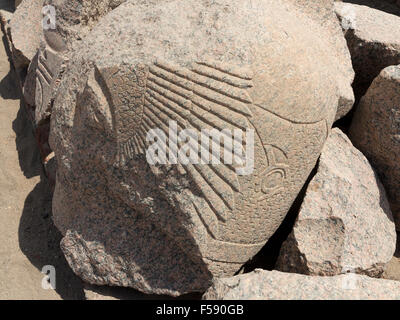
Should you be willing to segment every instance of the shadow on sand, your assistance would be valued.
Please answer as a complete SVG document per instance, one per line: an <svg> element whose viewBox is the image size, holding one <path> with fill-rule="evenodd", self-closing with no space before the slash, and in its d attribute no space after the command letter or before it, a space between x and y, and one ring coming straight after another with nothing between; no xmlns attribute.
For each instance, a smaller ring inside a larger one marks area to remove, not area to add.
<svg viewBox="0 0 400 320"><path fill-rule="evenodd" d="M19 245L21 250L29 260L40 272L45 265L51 265L55 267L56 271L56 292L64 299L84 299L83 285L80 279L73 273L64 257L59 245L62 236L52 222L52 192L46 177L43 172L39 154L32 132L32 127L30 122L27 118L23 105L21 104L17 117L13 123L13 128L16 134L16 146L18 153L20 167L26 178L31 178L36 176L40 176L40 181L29 194L25 200L24 206L19 226Z"/></svg>

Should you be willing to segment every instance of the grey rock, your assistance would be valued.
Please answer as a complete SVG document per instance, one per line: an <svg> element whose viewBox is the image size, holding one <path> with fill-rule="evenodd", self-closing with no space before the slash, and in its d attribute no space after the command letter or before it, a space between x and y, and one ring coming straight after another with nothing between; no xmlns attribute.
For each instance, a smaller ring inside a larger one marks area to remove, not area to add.
<svg viewBox="0 0 400 320"><path fill-rule="evenodd" d="M379 174L383 184L387 192L393 215L396 222L397 230L400 230L400 66L391 66L384 69L373 82L357 108L350 128L349 135L354 145L365 154Z"/></svg>
<svg viewBox="0 0 400 320"><path fill-rule="evenodd" d="M396 236L395 227L385 191L376 174L364 155L353 146L345 134L334 128L322 151L317 172L307 188L306 194L293 230L282 246L276 268L281 271L301 273L312 275L335 275L348 271L380 278L387 264L393 256L396 246Z"/></svg>
<svg viewBox="0 0 400 320"><path fill-rule="evenodd" d="M361 275L351 274L346 274L327 277L315 276L311 276L289 273L284 273L276 271L267 271L256 269L254 272L230 278L220 279L215 280L212 286L203 296L204 300L400 300L400 282L390 280L376 279Z"/></svg>
<svg viewBox="0 0 400 320"><path fill-rule="evenodd" d="M365 6L348 3L335 2L335 11L341 22L352 58L354 69L356 73L355 84L355 89L357 93L363 95L366 90L376 76L387 66L400 64L400 17L392 14Z"/></svg>

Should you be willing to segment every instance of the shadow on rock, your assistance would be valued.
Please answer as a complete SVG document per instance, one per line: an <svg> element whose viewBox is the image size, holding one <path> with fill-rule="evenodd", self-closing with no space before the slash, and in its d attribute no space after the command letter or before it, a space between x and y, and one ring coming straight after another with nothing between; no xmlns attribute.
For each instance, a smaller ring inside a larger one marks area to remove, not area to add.
<svg viewBox="0 0 400 320"><path fill-rule="evenodd" d="M27 117L25 112L24 107L21 102L20 108L18 112L17 117L13 122L13 129L16 134L16 146L18 154L20 168L25 176L28 179L41 174L42 172L42 166L40 160L40 154L33 133L32 125Z"/></svg>
<svg viewBox="0 0 400 320"><path fill-rule="evenodd" d="M15 0L0 0L0 9L3 10L13 13L15 10Z"/></svg>
<svg viewBox="0 0 400 320"><path fill-rule="evenodd" d="M162 295L148 295L140 292L131 288L117 287L104 286L100 286L85 284L85 295L88 300L200 300L203 293L198 293L186 294L176 298L170 296Z"/></svg>
<svg viewBox="0 0 400 320"><path fill-rule="evenodd" d="M345 2L354 4L367 6L371 8L386 12L387 13L400 16L400 9L395 3L396 0L388 1L365 0L343 0L343 2Z"/></svg>

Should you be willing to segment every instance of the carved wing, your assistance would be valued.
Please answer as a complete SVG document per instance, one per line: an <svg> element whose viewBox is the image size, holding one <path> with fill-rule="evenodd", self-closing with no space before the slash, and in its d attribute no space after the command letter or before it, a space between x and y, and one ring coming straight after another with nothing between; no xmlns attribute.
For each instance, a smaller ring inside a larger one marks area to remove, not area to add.
<svg viewBox="0 0 400 320"><path fill-rule="evenodd" d="M112 74L108 73L108 86L115 96L113 100L114 108L118 110L125 110L123 115L116 114L117 119L116 124L121 123L117 133L122 139L120 144L122 157L129 158L136 153L143 153L146 145L146 134L151 129L160 127L168 137L168 127L171 120L176 121L179 131L185 129L193 129L200 133L204 129L231 130L240 129L244 132L251 127L248 118L252 117L248 106L252 101L247 91L252 85L252 74L247 70L237 69L210 61L194 63L191 68L185 68L166 62L159 61L148 67L145 85L137 76L136 90L131 88L131 95L136 95L136 109L134 113L130 107L126 111L127 105L126 97L127 87L117 95L115 90L122 87L118 85L113 87ZM218 220L225 221L235 205L234 192L240 192L238 176L234 165L221 163L217 165L199 164L178 165L179 171L183 174L188 173L193 181L205 197L194 201L195 207L204 224L212 235L216 236L218 232ZM125 122L136 117L141 113L141 122L133 126ZM166 151L172 145L165 145ZM138 104L143 104L139 111ZM179 144L173 147L179 149ZM121 79L121 75L116 78Z"/></svg>

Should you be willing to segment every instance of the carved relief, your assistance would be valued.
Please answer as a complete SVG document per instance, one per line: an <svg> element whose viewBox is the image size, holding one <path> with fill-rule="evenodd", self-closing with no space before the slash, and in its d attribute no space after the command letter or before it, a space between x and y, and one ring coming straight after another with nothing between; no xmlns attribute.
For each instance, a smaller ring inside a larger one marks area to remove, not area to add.
<svg viewBox="0 0 400 320"><path fill-rule="evenodd" d="M189 69L159 60L150 66L141 65L133 66L125 65L106 68L95 68L95 77L107 98L113 117L114 134L118 144L117 165L124 166L137 155L144 154L147 147L146 134L151 129L160 127L167 136L169 121L176 121L179 130L193 129L199 132L203 129L231 130L238 129L245 130L253 127L251 123L252 114L249 107L253 102L247 90L252 87L252 76L251 71L221 64L207 60L192 64ZM249 211L259 210L268 198L283 190L287 172L287 156L284 151L273 145L264 145L260 137L258 139L264 160L258 162L257 172L249 179L253 181L249 199L242 200L240 180L232 164L207 165L201 164L177 164L178 172L189 177L204 196L193 200L193 206L210 237L209 241L220 241L220 229L235 212L248 206ZM179 148L181 144L172 145L171 141L163 147L167 150L172 147ZM258 244L249 244L249 250L253 250ZM243 153L246 142L242 142ZM227 245L236 245L221 241Z"/></svg>
<svg viewBox="0 0 400 320"><path fill-rule="evenodd" d="M49 111L49 107L52 99L53 92L57 84L57 80L58 74L62 65L66 60L57 52L46 46L46 49L38 51L38 65L36 71L36 80L35 103L36 107L35 114L36 121L39 122L44 119Z"/></svg>

